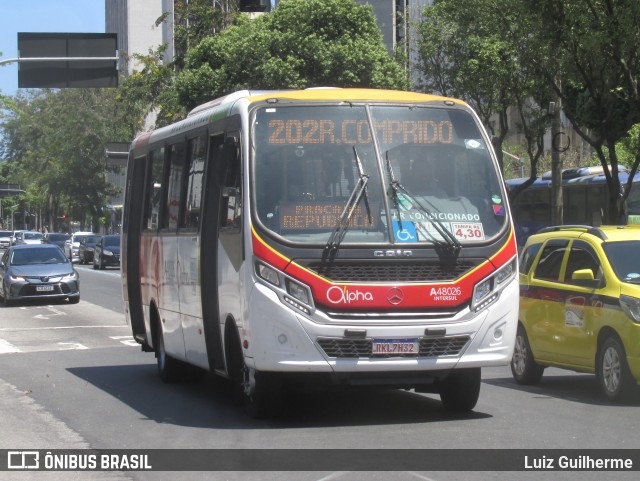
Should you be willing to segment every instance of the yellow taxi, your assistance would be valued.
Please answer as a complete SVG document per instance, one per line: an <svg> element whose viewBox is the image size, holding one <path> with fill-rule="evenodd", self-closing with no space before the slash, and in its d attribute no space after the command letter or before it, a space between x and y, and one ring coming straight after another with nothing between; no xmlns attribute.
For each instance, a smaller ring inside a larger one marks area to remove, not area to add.
<svg viewBox="0 0 640 481"><path fill-rule="evenodd" d="M621 401L635 391L640 378L640 225L623 226L565 226L549 227L528 238L520 259L520 300L519 323L511 366L513 376L519 384L535 384L540 381L545 367L554 366L580 372L595 373L607 398L612 401Z"/></svg>

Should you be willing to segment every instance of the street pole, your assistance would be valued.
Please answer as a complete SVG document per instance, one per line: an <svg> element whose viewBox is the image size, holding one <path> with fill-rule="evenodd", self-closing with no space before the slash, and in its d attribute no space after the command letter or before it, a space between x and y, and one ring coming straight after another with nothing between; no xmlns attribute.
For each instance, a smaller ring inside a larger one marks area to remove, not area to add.
<svg viewBox="0 0 640 481"><path fill-rule="evenodd" d="M558 143L561 137L560 126L560 115L561 107L560 100L557 96L556 102L550 102L549 106L548 113L551 118L551 167L552 175L551 198L551 221L552 225L563 225L563 219L562 170L562 163Z"/></svg>

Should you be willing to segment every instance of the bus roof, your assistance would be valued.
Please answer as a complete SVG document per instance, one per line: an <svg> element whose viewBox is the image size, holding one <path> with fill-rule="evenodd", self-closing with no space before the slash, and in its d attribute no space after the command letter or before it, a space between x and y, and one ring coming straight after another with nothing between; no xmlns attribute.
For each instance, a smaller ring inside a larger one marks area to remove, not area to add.
<svg viewBox="0 0 640 481"><path fill-rule="evenodd" d="M250 102L259 102L271 98L307 101L322 100L353 101L383 101L406 102L426 102L449 101L462 105L466 105L465 101L435 95L404 91L376 89L338 88L310 88L302 90L288 90L264 93L251 98Z"/></svg>
<svg viewBox="0 0 640 481"><path fill-rule="evenodd" d="M255 103L273 99L305 101L367 101L380 102L389 101L393 102L422 103L445 102L464 106L468 104L462 100L440 96L406 91L375 89L347 88L322 87L300 90L241 90L213 100L196 107L189 112L187 118L169 126L163 127L153 132L146 132L138 136L132 143L132 148L139 147L147 144L152 134L156 133L180 130L186 126L204 125L215 117L227 115L233 105L240 99L245 99L250 103Z"/></svg>

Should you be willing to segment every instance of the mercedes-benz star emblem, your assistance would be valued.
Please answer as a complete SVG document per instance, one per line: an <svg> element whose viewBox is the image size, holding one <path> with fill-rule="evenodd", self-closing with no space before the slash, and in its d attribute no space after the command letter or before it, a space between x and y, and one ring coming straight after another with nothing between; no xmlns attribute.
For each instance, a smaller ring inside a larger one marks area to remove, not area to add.
<svg viewBox="0 0 640 481"><path fill-rule="evenodd" d="M404 299L404 294L403 292L400 288L394 287L388 291L387 295L387 299L391 305L397 305L401 303Z"/></svg>

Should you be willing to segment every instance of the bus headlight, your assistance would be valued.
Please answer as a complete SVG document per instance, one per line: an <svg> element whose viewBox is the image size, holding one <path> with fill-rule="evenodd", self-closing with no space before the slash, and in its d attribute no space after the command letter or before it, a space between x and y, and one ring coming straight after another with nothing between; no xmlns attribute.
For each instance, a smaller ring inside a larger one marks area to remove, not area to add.
<svg viewBox="0 0 640 481"><path fill-rule="evenodd" d="M492 292L493 288L493 277L492 277L480 283L475 287L473 297L473 303L477 304L485 298Z"/></svg>
<svg viewBox="0 0 640 481"><path fill-rule="evenodd" d="M473 292L472 301L472 310L477 311L485 308L496 300L499 296L499 292L508 280L512 279L517 274L517 257L514 257L510 262L476 285Z"/></svg>
<svg viewBox="0 0 640 481"><path fill-rule="evenodd" d="M277 294L281 302L310 316L314 310L313 300L310 288L306 285L290 277L283 272L261 261L255 261L255 272L258 277L266 282Z"/></svg>
<svg viewBox="0 0 640 481"><path fill-rule="evenodd" d="M259 277L272 284L279 287L280 283L279 277L277 271L269 266L259 262L256 262L256 273Z"/></svg>
<svg viewBox="0 0 640 481"><path fill-rule="evenodd" d="M309 305L310 303L310 295L309 288L287 277L286 282L286 289L289 294L296 299L304 304Z"/></svg>
<svg viewBox="0 0 640 481"><path fill-rule="evenodd" d="M505 281L515 275L517 268L517 259L515 258L501 269L496 272L495 277L496 281L498 285L502 284Z"/></svg>
<svg viewBox="0 0 640 481"><path fill-rule="evenodd" d="M619 302L622 309L629 318L636 323L640 323L640 299L632 297L625 295L620 295Z"/></svg>

